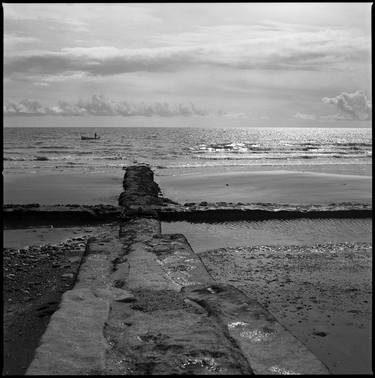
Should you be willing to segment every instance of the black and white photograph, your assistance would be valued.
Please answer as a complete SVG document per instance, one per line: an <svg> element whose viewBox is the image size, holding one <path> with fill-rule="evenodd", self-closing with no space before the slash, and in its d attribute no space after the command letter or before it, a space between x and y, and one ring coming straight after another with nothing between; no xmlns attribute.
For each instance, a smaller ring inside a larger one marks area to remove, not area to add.
<svg viewBox="0 0 375 378"><path fill-rule="evenodd" d="M197 2L2 3L3 17L3 375L308 375L373 374L372 355L372 2Z"/></svg>

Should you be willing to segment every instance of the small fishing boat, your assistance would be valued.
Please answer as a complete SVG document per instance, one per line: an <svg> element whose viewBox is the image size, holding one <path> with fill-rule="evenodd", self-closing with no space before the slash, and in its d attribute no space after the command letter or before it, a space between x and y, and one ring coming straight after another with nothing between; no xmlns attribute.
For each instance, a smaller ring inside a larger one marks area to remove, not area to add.
<svg viewBox="0 0 375 378"><path fill-rule="evenodd" d="M84 136L81 135L81 140L95 140L100 139L100 136L95 135L94 137Z"/></svg>

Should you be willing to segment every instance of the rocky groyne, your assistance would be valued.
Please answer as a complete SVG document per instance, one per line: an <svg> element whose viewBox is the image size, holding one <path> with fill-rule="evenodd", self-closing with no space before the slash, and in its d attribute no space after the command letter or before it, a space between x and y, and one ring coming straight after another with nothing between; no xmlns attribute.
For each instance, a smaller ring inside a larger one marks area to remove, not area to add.
<svg viewBox="0 0 375 378"><path fill-rule="evenodd" d="M178 205L161 197L158 185L154 182L153 173L147 166L133 166L126 169L123 185L124 191L119 197L120 216L118 230L112 229L89 239L74 288L64 293L60 307L53 315L36 351L35 356L27 371L28 375L73 375L195 374L327 374L328 370L302 343L293 336L266 310L254 299L232 286L215 281L182 234L161 234L160 219L165 209Z"/></svg>
<svg viewBox="0 0 375 378"><path fill-rule="evenodd" d="M169 204L173 206L178 204L168 199L161 196L161 192L158 184L154 180L154 172L147 166L140 165L128 167L124 176L123 185L124 190L119 197L119 205L123 210L122 217L128 219L137 216L150 216L156 218L158 218L160 210Z"/></svg>

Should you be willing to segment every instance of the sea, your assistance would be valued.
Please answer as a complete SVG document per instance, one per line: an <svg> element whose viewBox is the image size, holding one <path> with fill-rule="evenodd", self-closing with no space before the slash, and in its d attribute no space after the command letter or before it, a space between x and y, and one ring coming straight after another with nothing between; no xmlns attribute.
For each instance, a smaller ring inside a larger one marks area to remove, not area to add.
<svg viewBox="0 0 375 378"><path fill-rule="evenodd" d="M83 122L81 117L5 117L5 126L3 130L3 174L42 173L60 172L65 173L104 172L117 171L125 166L140 163L148 164L158 172L170 169L191 170L207 167L224 167L228 169L262 167L266 169L274 167L297 168L301 166L313 168L332 167L339 171L345 171L345 166L357 167L358 174L371 171L372 157L372 129L368 127L358 127L361 123L338 121L327 124L305 123L279 124L265 122L261 125L248 120L237 123L230 120L218 122L218 126L211 120L209 126L199 119L194 122L169 119L156 122L149 119L131 120L120 117L86 117ZM94 132L101 137L97 140L81 140L81 136L93 136Z"/></svg>

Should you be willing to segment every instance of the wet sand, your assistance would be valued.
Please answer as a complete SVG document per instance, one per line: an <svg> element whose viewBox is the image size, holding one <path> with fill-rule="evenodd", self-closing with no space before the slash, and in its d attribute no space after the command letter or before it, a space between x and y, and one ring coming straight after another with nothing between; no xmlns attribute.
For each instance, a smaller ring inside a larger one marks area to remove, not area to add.
<svg viewBox="0 0 375 378"><path fill-rule="evenodd" d="M117 205L119 193L122 191L122 185L123 171L119 170L118 174L112 173L108 174L100 173L70 174L48 174L44 175L40 174L4 175L4 204L24 204L37 203L45 205L60 204L82 204L86 205L103 204Z"/></svg>
<svg viewBox="0 0 375 378"><path fill-rule="evenodd" d="M268 247L260 247L266 242L261 238L278 238L276 234L260 228L252 230L259 240L240 249L221 244L210 245L207 234L201 233L201 242L208 241L203 250L216 249L202 254L203 261L217 279L237 286L266 306L285 326L312 350L315 355L328 365L332 373L368 373L370 364L369 328L371 316L371 245L366 238L355 239L355 244L346 239L340 244L340 238L324 239L307 243L301 231L299 245L290 246L289 236L297 236L293 226L285 233L285 222L279 230L279 243ZM370 175L336 174L276 170L244 172L215 172L207 171L175 176L159 176L155 177L166 197L183 202L217 201L250 202L314 203L360 202L371 203L371 179ZM4 203L68 204L72 203L89 204L105 203L117 205L118 196L122 190L123 171L112 175L94 174L27 175L15 177L4 176ZM33 333L33 324L38 306L51 302L55 307L61 293L52 297L43 289L42 299L31 300L28 305L34 320L24 326L21 321L28 319L24 313L25 300L18 288L26 289L21 285L42 279L33 277L35 262L30 262L28 278L21 275L27 272L15 270L17 286L8 285L17 305L4 310L10 323L16 317L15 328L9 327L9 341L20 331L25 334L16 341L27 340L28 332ZM27 229L6 231L5 242L8 248L21 248L26 245L58 242L72 235L68 229ZM56 269L43 263L36 273L41 277L50 277L52 281L56 279ZM234 232L246 234L248 230L239 228L233 225ZM40 327L38 333L48 323L48 313ZM316 233L328 231L324 225ZM13 363L17 365L17 351ZM368 227L368 221L365 226L365 234ZM60 290L64 291L65 282Z"/></svg>
<svg viewBox="0 0 375 378"><path fill-rule="evenodd" d="M266 167L258 166L242 168L238 167L212 167L197 169L183 169L155 170L155 180L160 186L165 197L181 202L198 202L202 201L213 202L221 201L248 202L308 203L357 202L370 203L372 186L371 166L367 165L304 166ZM105 204L118 205L118 197L122 190L123 169L106 173L92 173L30 174L4 174L4 204L25 204L36 203L48 205L55 204Z"/></svg>
<svg viewBox="0 0 375 378"><path fill-rule="evenodd" d="M18 249L36 245L37 246L45 244L57 244L73 238L80 237L91 233L97 228L90 226L85 227L69 227L57 228L43 227L23 229L3 230L3 248L13 248Z"/></svg>
<svg viewBox="0 0 375 378"><path fill-rule="evenodd" d="M371 203L372 180L371 176L358 175L279 170L228 172L213 173L209 172L171 176L159 176L155 178L163 192L164 196L178 202L198 202L203 201L214 202L222 201L231 202L271 202L307 204L318 203L322 204L344 202L352 202Z"/></svg>
<svg viewBox="0 0 375 378"><path fill-rule="evenodd" d="M267 246L224 248L199 254L205 265L216 280L232 284L242 290L251 297L255 298L273 314L285 327L308 347L328 368L331 374L368 374L372 372L371 356L372 282L372 246L368 243L339 243L337 244L321 244L306 246Z"/></svg>

